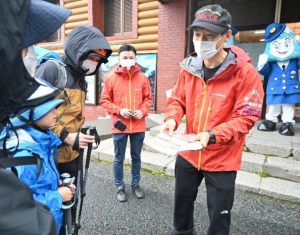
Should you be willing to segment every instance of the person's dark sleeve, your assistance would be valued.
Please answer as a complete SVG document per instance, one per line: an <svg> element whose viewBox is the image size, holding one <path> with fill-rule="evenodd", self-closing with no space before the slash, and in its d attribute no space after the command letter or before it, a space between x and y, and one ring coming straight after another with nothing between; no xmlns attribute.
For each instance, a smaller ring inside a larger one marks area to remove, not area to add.
<svg viewBox="0 0 300 235"><path fill-rule="evenodd" d="M57 65L53 62L49 61L46 61L46 62L40 65L37 69L35 73L35 77L38 78L42 79L48 82L52 85L55 86L56 82L58 78L58 69Z"/></svg>

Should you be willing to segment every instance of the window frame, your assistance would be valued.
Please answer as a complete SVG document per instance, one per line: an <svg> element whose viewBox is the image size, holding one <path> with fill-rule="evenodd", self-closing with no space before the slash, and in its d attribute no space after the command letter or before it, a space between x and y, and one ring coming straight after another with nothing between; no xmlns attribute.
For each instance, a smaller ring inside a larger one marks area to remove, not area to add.
<svg viewBox="0 0 300 235"><path fill-rule="evenodd" d="M116 33L115 35L111 36L106 36L105 34L106 39L110 41L117 40L130 39L137 38L138 34L137 32L138 10L138 0L132 0L132 31L130 32ZM103 21L105 21L105 12L104 14ZM103 6L103 8L105 3L104 2L106 0L103 0Z"/></svg>

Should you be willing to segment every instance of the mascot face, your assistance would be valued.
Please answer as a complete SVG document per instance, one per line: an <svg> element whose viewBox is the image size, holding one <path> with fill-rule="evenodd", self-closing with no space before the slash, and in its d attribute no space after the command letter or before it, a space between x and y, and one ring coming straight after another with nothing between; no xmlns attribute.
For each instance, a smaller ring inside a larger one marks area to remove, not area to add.
<svg viewBox="0 0 300 235"><path fill-rule="evenodd" d="M281 39L276 39L270 43L270 53L274 56L279 58L284 59L288 58L294 52L295 48L294 44L293 43L293 39L290 37L286 37Z"/></svg>
<svg viewBox="0 0 300 235"><path fill-rule="evenodd" d="M266 44L265 52L269 57L269 61L285 61L296 58L300 57L300 45L297 41L294 33L287 27L286 27L284 31L285 32L282 32L280 36L271 41Z"/></svg>

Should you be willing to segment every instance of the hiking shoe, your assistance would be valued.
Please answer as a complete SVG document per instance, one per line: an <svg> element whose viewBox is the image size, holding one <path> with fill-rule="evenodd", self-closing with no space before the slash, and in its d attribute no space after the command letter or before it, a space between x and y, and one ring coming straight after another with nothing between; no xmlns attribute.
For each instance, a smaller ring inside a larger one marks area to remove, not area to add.
<svg viewBox="0 0 300 235"><path fill-rule="evenodd" d="M279 134L287 136L294 136L295 132L294 134L294 129L292 123L283 123L280 128L279 130Z"/></svg>
<svg viewBox="0 0 300 235"><path fill-rule="evenodd" d="M276 131L276 123L269 120L265 120L256 128L260 131L270 132L271 131Z"/></svg>
<svg viewBox="0 0 300 235"><path fill-rule="evenodd" d="M139 185L135 186L132 186L132 191L135 196L137 197L135 198L142 199L145 197L145 193L144 192L140 187Z"/></svg>
<svg viewBox="0 0 300 235"><path fill-rule="evenodd" d="M127 200L126 191L125 193L125 188L121 187L119 189L118 187L117 194L117 198L119 202L126 202Z"/></svg>

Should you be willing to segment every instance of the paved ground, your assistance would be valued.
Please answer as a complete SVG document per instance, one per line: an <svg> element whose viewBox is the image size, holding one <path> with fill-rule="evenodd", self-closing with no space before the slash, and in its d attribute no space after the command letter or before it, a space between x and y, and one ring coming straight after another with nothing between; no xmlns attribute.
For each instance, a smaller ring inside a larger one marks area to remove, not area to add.
<svg viewBox="0 0 300 235"><path fill-rule="evenodd" d="M143 201L135 198L130 193L128 202L124 203L117 202L115 198L115 189L113 185L112 172L112 163L106 163L92 162L90 170L86 199L83 212L81 235L111 235L115 234L130 235L146 235L155 234L162 235L171 228L172 224L173 197L174 187L174 178L153 175L147 172L143 172L142 183L146 192L146 197ZM234 208L232 212L232 230L231 234L236 235L246 234L265 235L300 235L300 204L295 204L237 190ZM206 234L208 221L206 208L205 189L201 186L195 206L195 225L199 235ZM129 184L130 169L125 171L125 178Z"/></svg>

